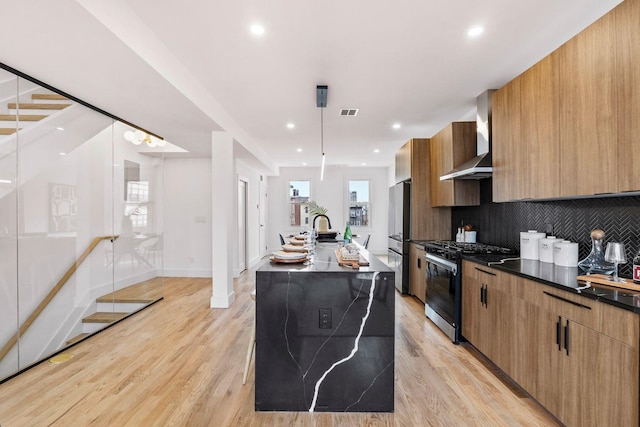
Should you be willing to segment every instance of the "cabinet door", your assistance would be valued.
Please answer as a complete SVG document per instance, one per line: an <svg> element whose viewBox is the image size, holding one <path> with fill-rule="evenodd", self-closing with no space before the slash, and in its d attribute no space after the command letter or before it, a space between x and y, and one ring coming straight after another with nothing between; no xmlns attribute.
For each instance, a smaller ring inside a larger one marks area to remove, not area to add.
<svg viewBox="0 0 640 427"><path fill-rule="evenodd" d="M638 349L631 347L609 337L602 335L599 338L599 347L595 354L599 355L596 366L599 373L594 390L598 390L601 396L605 396L606 405L597 405L594 420L594 425L636 426L639 422L639 410L638 406L639 396L638 390L639 366L639 356ZM601 357L606 353L607 357Z"/></svg>
<svg viewBox="0 0 640 427"><path fill-rule="evenodd" d="M493 169L492 178L492 192L494 202L502 202L523 199L525 184L518 179L519 169L525 161L525 150L519 149L519 140L521 133L520 97L521 89L521 82L520 78L516 78L495 92L492 97L492 165Z"/></svg>
<svg viewBox="0 0 640 427"><path fill-rule="evenodd" d="M487 351L486 355L499 367L511 377L515 377L516 331L516 322L517 318L516 305L516 298L499 290L491 284L488 283L486 293L486 306L488 313L488 322L486 326L489 329L488 334Z"/></svg>
<svg viewBox="0 0 640 427"><path fill-rule="evenodd" d="M625 1L613 11L616 21L616 59L615 68L616 76L614 80L617 97L618 139L619 191L635 191L640 190L640 151L637 147L640 139L640 96L640 33L637 28L640 21L640 2L634 1Z"/></svg>
<svg viewBox="0 0 640 427"><path fill-rule="evenodd" d="M447 240L451 238L451 216L449 208L432 208L430 188L431 173L430 158L430 141L427 139L419 139L415 138L411 140L412 142L412 156L411 177L412 181L411 190L411 238L415 240L431 240L436 239Z"/></svg>
<svg viewBox="0 0 640 427"><path fill-rule="evenodd" d="M446 196L453 193L453 181L440 181L440 176L449 171L445 171L449 154L446 149L447 139L451 137L449 126L439 132L430 139L430 159L431 163L430 184L431 203L433 207L449 206L453 206L453 197Z"/></svg>
<svg viewBox="0 0 640 427"><path fill-rule="evenodd" d="M614 21L612 14L607 14L573 38L557 50L558 58L558 76L560 123L559 121L560 155L562 172L561 191L562 196L588 195L618 191L618 141L617 122L615 114L616 95L614 89L616 79L613 64L615 64ZM594 173L587 165L592 165L599 173Z"/></svg>
<svg viewBox="0 0 640 427"><path fill-rule="evenodd" d="M516 174L512 179L517 181L519 198L534 199L557 197L560 193L560 168L558 162L560 158L560 148L558 140L558 104L557 83L554 75L556 60L556 54L552 53L526 71L519 77L521 86L521 115L520 132L516 147L517 157L517 165Z"/></svg>
<svg viewBox="0 0 640 427"><path fill-rule="evenodd" d="M424 303L426 295L426 279L425 256L424 250L419 245L411 244L410 249L410 293L415 296Z"/></svg>
<svg viewBox="0 0 640 427"><path fill-rule="evenodd" d="M479 204L479 182L475 180L452 180L440 181L439 177L451 171L455 167L476 156L476 122L455 122L448 125L431 138L430 148L431 162L431 202L433 207L467 206Z"/></svg>
<svg viewBox="0 0 640 427"><path fill-rule="evenodd" d="M561 413L563 396L562 389L562 368L563 358L560 331L562 321L557 314L553 314L536 305L525 300L518 300L518 309L519 329L517 350L518 356L516 381L539 402L552 413L556 415Z"/></svg>
<svg viewBox="0 0 640 427"><path fill-rule="evenodd" d="M403 145L396 154L395 159L395 181L396 183L407 180L411 178L411 170L412 148L412 141L409 141Z"/></svg>
<svg viewBox="0 0 640 427"><path fill-rule="evenodd" d="M609 400L610 396L601 394L604 390L597 388L598 379L603 374L599 370L599 360L604 353L600 353L603 349L601 345L601 338L606 338L595 331L579 324L563 319L563 382L563 406L561 414L558 418L568 426L625 425L616 423L610 424L611 420L607 420L603 423L596 423L597 415L602 406L617 405L617 403ZM592 400L596 394L601 396L606 405L594 405ZM609 359L608 363L619 363L614 359Z"/></svg>
<svg viewBox="0 0 640 427"><path fill-rule="evenodd" d="M473 264L465 264L463 267L462 290L462 316L461 320L462 326L462 335L480 351L484 354L486 350L487 332L487 311L481 300L481 293L484 286L477 275Z"/></svg>

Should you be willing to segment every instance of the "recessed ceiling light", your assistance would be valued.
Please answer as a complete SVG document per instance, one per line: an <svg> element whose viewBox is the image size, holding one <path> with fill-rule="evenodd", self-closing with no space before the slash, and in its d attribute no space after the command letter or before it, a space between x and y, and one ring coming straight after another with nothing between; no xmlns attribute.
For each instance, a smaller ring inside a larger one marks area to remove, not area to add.
<svg viewBox="0 0 640 427"><path fill-rule="evenodd" d="M472 27L468 30L467 35L470 37L477 37L483 33L484 29L483 27L479 26L474 26L476 27Z"/></svg>
<svg viewBox="0 0 640 427"><path fill-rule="evenodd" d="M295 128L295 124L293 123L287 123L286 126L287 128L291 129Z"/></svg>
<svg viewBox="0 0 640 427"><path fill-rule="evenodd" d="M378 153L381 151L378 149L374 149L374 153Z"/></svg>
<svg viewBox="0 0 640 427"><path fill-rule="evenodd" d="M0 184L11 184L12 182L11 180L1 179L0 180Z"/></svg>
<svg viewBox="0 0 640 427"><path fill-rule="evenodd" d="M259 24L252 24L250 28L251 32L255 35L263 35L265 30L263 26Z"/></svg>
<svg viewBox="0 0 640 427"><path fill-rule="evenodd" d="M395 123L392 125L393 129L399 129L401 128L401 124L399 123Z"/></svg>
<svg viewBox="0 0 640 427"><path fill-rule="evenodd" d="M364 163L361 163L362 166L366 166L366 163L362 162Z"/></svg>
<svg viewBox="0 0 640 427"><path fill-rule="evenodd" d="M62 131L64 131L64 128L62 127L57 127L57 130Z"/></svg>
<svg viewBox="0 0 640 427"><path fill-rule="evenodd" d="M64 156L67 154L64 152L59 152L59 155Z"/></svg>
<svg viewBox="0 0 640 427"><path fill-rule="evenodd" d="M296 151L298 152L302 152L302 148L297 148Z"/></svg>

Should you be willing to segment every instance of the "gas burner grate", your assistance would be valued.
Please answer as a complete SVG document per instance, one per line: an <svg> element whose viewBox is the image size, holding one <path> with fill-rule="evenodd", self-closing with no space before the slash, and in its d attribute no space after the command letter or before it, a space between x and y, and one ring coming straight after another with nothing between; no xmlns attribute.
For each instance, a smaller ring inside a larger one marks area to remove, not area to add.
<svg viewBox="0 0 640 427"><path fill-rule="evenodd" d="M431 241L427 243L427 245L433 247L452 252L457 252L467 254L480 254L491 253L512 254L516 252L513 249L479 243L459 242L438 240L440 241Z"/></svg>

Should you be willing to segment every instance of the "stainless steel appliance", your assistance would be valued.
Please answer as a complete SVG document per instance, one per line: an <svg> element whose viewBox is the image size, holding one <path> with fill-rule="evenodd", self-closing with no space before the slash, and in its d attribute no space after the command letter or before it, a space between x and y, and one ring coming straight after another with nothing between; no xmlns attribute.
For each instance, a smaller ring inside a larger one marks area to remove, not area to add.
<svg viewBox="0 0 640 427"><path fill-rule="evenodd" d="M498 258L507 258L516 252L511 249L478 243L467 243L448 241L429 241L425 243L426 256L426 287L425 314L430 319L457 344L461 338L461 323L462 255L481 254L497 254Z"/></svg>
<svg viewBox="0 0 640 427"><path fill-rule="evenodd" d="M402 294L409 294L409 265L410 227L410 199L411 185L410 181L404 181L397 184L389 189L389 225L388 256L389 266L395 271L395 286Z"/></svg>

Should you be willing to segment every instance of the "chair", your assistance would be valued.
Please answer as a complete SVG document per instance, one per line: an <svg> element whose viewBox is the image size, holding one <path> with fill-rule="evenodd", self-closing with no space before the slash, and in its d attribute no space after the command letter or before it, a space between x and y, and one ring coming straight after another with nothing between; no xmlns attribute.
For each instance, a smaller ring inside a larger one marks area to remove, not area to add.
<svg viewBox="0 0 640 427"><path fill-rule="evenodd" d="M285 241L282 235L283 234L279 234L280 241L281 245L284 245L285 243Z"/></svg>
<svg viewBox="0 0 640 427"><path fill-rule="evenodd" d="M251 361L255 350L255 336L256 332L255 327L255 318L254 318L249 346L247 352L244 371L243 378L243 385L245 385L247 378ZM255 289L250 293L251 299L255 301L256 297L256 291ZM282 236L281 237L282 240Z"/></svg>
<svg viewBox="0 0 640 427"><path fill-rule="evenodd" d="M366 249L368 249L368 245L370 240L371 234L370 232L366 238L363 243L363 247Z"/></svg>

